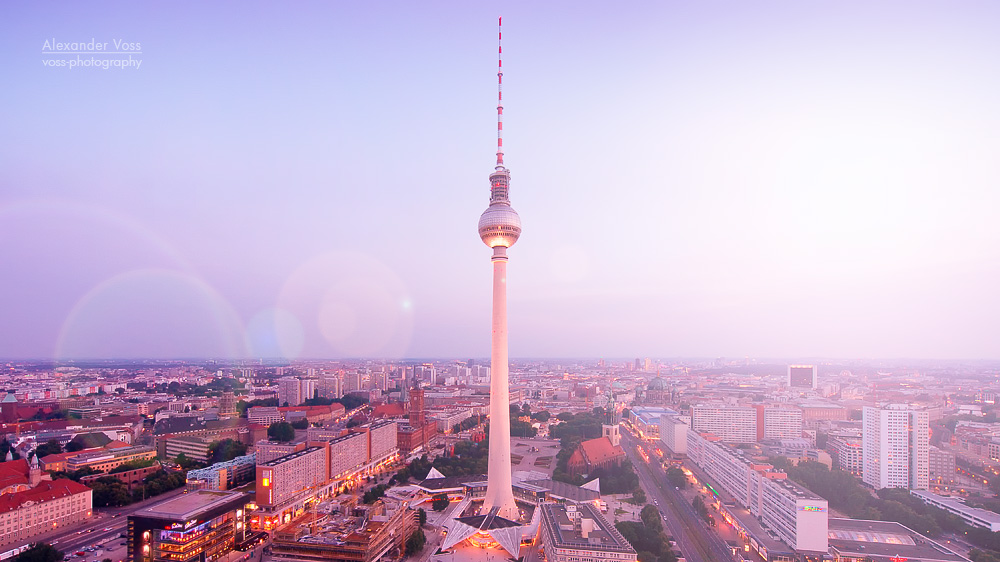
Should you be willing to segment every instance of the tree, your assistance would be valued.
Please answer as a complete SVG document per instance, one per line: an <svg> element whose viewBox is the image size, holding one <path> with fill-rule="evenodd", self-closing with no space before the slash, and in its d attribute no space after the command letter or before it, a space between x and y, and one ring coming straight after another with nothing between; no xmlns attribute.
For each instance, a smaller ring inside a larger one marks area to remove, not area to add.
<svg viewBox="0 0 1000 562"><path fill-rule="evenodd" d="M426 511L423 508L419 508L421 509L418 509L418 522L420 526L426 525L427 517Z"/></svg>
<svg viewBox="0 0 1000 562"><path fill-rule="evenodd" d="M658 532L662 531L662 525L660 513L657 508L647 503L640 512L640 518L648 529Z"/></svg>
<svg viewBox="0 0 1000 562"><path fill-rule="evenodd" d="M418 553L422 550L426 542L426 537L422 530L418 528L411 533L405 544L405 554L408 556Z"/></svg>
<svg viewBox="0 0 1000 562"><path fill-rule="evenodd" d="M678 488L684 489L688 487L689 483L687 478L683 470L677 467L671 467L666 472L667 480L673 485Z"/></svg>
<svg viewBox="0 0 1000 562"><path fill-rule="evenodd" d="M58 562L64 559L64 554L60 551L46 543L34 543L30 548L17 555L12 562Z"/></svg>
<svg viewBox="0 0 1000 562"><path fill-rule="evenodd" d="M246 454L248 447L246 444L230 439L224 439L220 441L214 441L209 445L210 459L211 463L225 462Z"/></svg>
<svg viewBox="0 0 1000 562"><path fill-rule="evenodd" d="M36 448L35 454L40 458L53 454L58 454L63 452L60 444L57 439L51 439Z"/></svg>
<svg viewBox="0 0 1000 562"><path fill-rule="evenodd" d="M285 442L291 441L295 435L295 430L292 425L286 422L273 422L268 428L267 433L270 440Z"/></svg>
<svg viewBox="0 0 1000 562"><path fill-rule="evenodd" d="M294 429L306 429L309 427L309 423L307 419L304 418L290 423Z"/></svg>
<svg viewBox="0 0 1000 562"><path fill-rule="evenodd" d="M184 453L180 453L175 459L175 461L182 469L187 470L204 466L204 463L188 458Z"/></svg>
<svg viewBox="0 0 1000 562"><path fill-rule="evenodd" d="M531 418L540 422L546 422L550 420L551 414L547 411L544 410L539 412L534 412L531 414Z"/></svg>
<svg viewBox="0 0 1000 562"><path fill-rule="evenodd" d="M93 505L96 507L117 507L128 505L132 500L127 488L126 484L113 477L102 477L88 484L93 490Z"/></svg>
<svg viewBox="0 0 1000 562"><path fill-rule="evenodd" d="M447 508L449 504L449 500L447 494L444 493L436 495L432 498L432 508L436 511L442 511Z"/></svg>
<svg viewBox="0 0 1000 562"><path fill-rule="evenodd" d="M633 497L632 502L636 504L644 504L647 500L645 492L640 488L633 493Z"/></svg>
<svg viewBox="0 0 1000 562"><path fill-rule="evenodd" d="M693 507L695 512L700 516L707 519L708 514L708 510L706 505L701 495L696 495L692 502Z"/></svg>

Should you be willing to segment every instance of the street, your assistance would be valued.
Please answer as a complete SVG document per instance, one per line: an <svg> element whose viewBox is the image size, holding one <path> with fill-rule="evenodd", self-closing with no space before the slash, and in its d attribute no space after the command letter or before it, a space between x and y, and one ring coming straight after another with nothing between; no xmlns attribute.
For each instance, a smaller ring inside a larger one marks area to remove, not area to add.
<svg viewBox="0 0 1000 562"><path fill-rule="evenodd" d="M98 556L91 552L87 556L78 558L78 562L99 562L105 558L110 558L115 562L125 559L124 550L118 543L126 541L119 536L127 531L127 516L138 510L182 493L185 489L179 488L140 502L117 508L96 508L91 518L74 525L36 536L11 547L37 542L45 542L64 552L67 556L83 550L87 547L113 543L112 539L118 539L115 551ZM119 547L121 552L116 551Z"/></svg>
<svg viewBox="0 0 1000 562"><path fill-rule="evenodd" d="M710 562L732 560L729 548L697 515L681 493L670 484L658 463L654 465L646 463L637 453L635 446L641 442L625 430L622 434L623 447L635 467L642 486L649 500L666 517L665 526L686 559L691 562Z"/></svg>

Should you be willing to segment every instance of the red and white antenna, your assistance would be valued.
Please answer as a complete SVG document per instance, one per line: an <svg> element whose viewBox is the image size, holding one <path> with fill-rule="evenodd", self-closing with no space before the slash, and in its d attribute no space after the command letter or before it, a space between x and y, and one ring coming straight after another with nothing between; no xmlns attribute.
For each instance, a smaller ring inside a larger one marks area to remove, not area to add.
<svg viewBox="0 0 1000 562"><path fill-rule="evenodd" d="M502 100L502 16L498 20L498 105L497 109L498 113L498 139L497 162L497 168L503 167L502 127L502 110L503 112Z"/></svg>

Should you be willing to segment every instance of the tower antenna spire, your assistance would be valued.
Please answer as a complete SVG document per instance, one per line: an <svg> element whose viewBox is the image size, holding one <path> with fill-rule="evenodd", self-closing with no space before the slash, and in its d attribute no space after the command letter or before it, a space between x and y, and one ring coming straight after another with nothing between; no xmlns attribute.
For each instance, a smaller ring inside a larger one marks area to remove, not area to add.
<svg viewBox="0 0 1000 562"><path fill-rule="evenodd" d="M498 104L497 108L498 116L497 162L497 169L503 167L502 124L503 120L502 89L502 78L503 74L502 67L502 16L498 18Z"/></svg>

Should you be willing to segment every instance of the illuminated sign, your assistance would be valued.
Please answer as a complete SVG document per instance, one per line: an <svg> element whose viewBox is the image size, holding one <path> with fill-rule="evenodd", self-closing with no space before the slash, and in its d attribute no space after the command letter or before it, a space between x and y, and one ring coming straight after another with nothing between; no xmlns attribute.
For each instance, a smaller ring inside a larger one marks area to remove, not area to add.
<svg viewBox="0 0 1000 562"><path fill-rule="evenodd" d="M826 512L828 508L820 506L811 506L805 505L807 506L799 506L799 511L816 512Z"/></svg>

